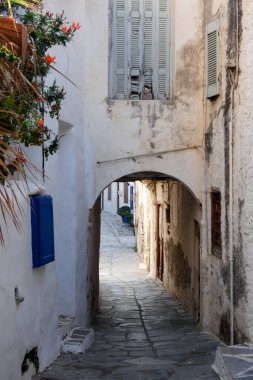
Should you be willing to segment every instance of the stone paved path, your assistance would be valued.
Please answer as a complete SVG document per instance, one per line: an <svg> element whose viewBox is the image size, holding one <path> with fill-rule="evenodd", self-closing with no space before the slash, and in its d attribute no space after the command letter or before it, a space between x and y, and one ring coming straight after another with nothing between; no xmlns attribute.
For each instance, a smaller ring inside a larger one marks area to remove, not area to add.
<svg viewBox="0 0 253 380"><path fill-rule="evenodd" d="M95 343L85 355L79 355L63 354L48 371L35 378L42 380L184 380L196 380L200 379L213 380L217 379L211 368L218 342L214 337L201 331L191 317L184 310L180 302L152 280L145 271L139 269L134 237L131 227L123 227L120 219L104 212L103 216L102 231L100 285L100 309L94 322L95 336Z"/></svg>

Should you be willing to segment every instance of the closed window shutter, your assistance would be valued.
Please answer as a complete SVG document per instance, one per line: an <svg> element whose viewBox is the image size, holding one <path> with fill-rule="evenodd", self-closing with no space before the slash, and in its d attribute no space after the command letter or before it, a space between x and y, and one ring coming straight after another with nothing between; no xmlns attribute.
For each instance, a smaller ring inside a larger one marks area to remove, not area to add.
<svg viewBox="0 0 253 380"><path fill-rule="evenodd" d="M154 6L153 0L144 0L144 74L144 83L143 98L146 99L152 98L153 91L154 71L153 73L154 62L155 30Z"/></svg>
<svg viewBox="0 0 253 380"><path fill-rule="evenodd" d="M154 92L157 99L167 99L169 96L169 80L170 82L169 73L170 49L170 28L169 5L169 0L156 0L156 37L156 48L155 46L156 54L156 72L155 83L156 87Z"/></svg>
<svg viewBox="0 0 253 380"><path fill-rule="evenodd" d="M141 19L141 11L140 4L141 0L130 0L130 33L131 39L129 56L130 64L130 76L129 80L130 92L129 98L133 100L137 100L140 99L140 94L142 90L142 53L141 55L142 47L142 43L141 45L142 40Z"/></svg>
<svg viewBox="0 0 253 380"><path fill-rule="evenodd" d="M207 25L206 28L206 78L207 98L211 98L215 96L219 95L219 18L213 22Z"/></svg>
<svg viewBox="0 0 253 380"><path fill-rule="evenodd" d="M170 0L113 0L112 53L112 58L110 68L110 91L112 98L137 100L142 99L168 99L170 87Z"/></svg>
<svg viewBox="0 0 253 380"><path fill-rule="evenodd" d="M116 97L118 99L123 99L127 98L127 45L126 40L127 32L126 34L127 26L127 17L126 0L114 0L114 14L113 18L114 22L113 33L113 41L114 63L114 80L113 97Z"/></svg>

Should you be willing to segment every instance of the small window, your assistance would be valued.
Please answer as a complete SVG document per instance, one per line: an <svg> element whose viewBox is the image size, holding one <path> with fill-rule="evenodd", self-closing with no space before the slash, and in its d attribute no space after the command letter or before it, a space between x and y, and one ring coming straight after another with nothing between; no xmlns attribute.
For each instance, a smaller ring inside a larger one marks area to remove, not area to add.
<svg viewBox="0 0 253 380"><path fill-rule="evenodd" d="M207 98L211 98L215 97L219 95L219 18L213 22L209 23L206 27L206 86Z"/></svg>
<svg viewBox="0 0 253 380"><path fill-rule="evenodd" d="M222 247L221 240L221 193L218 191L213 191L211 194L211 223L212 245L212 253L216 255L221 256L221 251Z"/></svg>

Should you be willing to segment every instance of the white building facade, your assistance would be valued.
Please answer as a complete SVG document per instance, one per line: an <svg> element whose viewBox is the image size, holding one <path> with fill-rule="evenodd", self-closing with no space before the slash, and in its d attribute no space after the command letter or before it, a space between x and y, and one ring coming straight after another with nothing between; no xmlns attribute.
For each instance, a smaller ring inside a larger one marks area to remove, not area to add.
<svg viewBox="0 0 253 380"><path fill-rule="evenodd" d="M59 353L60 339L57 335L57 322L60 315L71 317L78 326L88 326L96 306L98 290L98 265L100 210L100 193L113 182L143 180L137 191L141 192L138 201L146 199L141 210L140 203L137 230L141 255L153 277L157 277L157 244L161 244L159 260L164 261L163 283L182 300L191 312L197 314L203 327L229 342L253 341L252 311L253 307L252 258L252 157L252 62L253 56L251 46L253 8L250 1L230 0L81 0L53 0L45 6L50 11L64 11L67 18L83 25L66 51L53 51L57 58L57 68L75 83L76 87L60 76L67 93L59 124L52 126L63 136L60 151L46 166L47 181L41 186L54 200L55 261L38 269L32 269L30 208L29 203L21 199L23 210L21 234L13 230L5 246L0 248L1 279L0 284L0 349L1 365L0 380L18 379L30 379L36 368L32 363L22 377L21 366L26 355L36 347L40 371L47 367ZM163 230L160 240L152 235L156 228L152 223L151 214ZM170 274L180 273L180 265L189 269L183 282ZM194 262L196 243L199 248L199 264ZM17 304L15 298L15 288L24 300ZM211 61L207 66L208 44ZM39 190L31 187L31 193Z"/></svg>

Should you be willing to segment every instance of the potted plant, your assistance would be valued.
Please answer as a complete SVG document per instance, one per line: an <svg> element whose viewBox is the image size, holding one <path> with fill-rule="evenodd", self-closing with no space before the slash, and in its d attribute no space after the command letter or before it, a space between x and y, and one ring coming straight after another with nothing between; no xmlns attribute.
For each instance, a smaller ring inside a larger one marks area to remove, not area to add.
<svg viewBox="0 0 253 380"><path fill-rule="evenodd" d="M125 205L125 206L120 207L118 210L118 216L119 214L122 218L123 223L125 223L129 224L130 220L132 220L132 215L130 207Z"/></svg>

